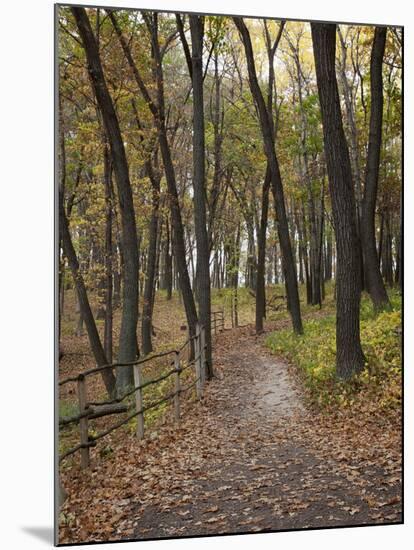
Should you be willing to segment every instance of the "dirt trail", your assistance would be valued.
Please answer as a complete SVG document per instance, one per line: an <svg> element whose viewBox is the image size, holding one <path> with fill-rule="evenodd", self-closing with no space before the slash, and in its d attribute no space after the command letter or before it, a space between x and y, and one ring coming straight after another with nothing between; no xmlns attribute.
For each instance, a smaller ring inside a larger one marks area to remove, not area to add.
<svg viewBox="0 0 414 550"><path fill-rule="evenodd" d="M385 440L373 434L374 426L368 422L357 436L340 422L335 428L326 419L308 410L285 362L269 354L263 344L247 328L227 333L216 342L216 376L207 386L202 402L186 408L180 428L170 427L142 443L131 437L123 446L123 450L107 460L96 458L96 470L81 474L66 507L74 512L83 531L76 527L63 531L62 542L160 538L164 537L246 532L330 526L401 522L401 490L398 460L384 428Z"/></svg>
<svg viewBox="0 0 414 550"><path fill-rule="evenodd" d="M349 463L346 468L332 457L320 453L306 433L306 425L312 421L289 372L286 362L268 354L252 335L245 334L241 343L222 355L223 370L219 380L220 392L213 395L207 404L209 410L205 420L208 424L214 417L217 421L212 427L220 451L217 457L208 439L201 448L203 460L195 475L181 477L177 471L177 489L175 494L166 494L157 504L135 508L137 519L134 529L134 538L211 534L372 523L387 521L383 515L377 513L383 506L373 511L368 503L387 502L388 522L400 520L399 484L382 484L381 479L386 473L362 468Z"/></svg>

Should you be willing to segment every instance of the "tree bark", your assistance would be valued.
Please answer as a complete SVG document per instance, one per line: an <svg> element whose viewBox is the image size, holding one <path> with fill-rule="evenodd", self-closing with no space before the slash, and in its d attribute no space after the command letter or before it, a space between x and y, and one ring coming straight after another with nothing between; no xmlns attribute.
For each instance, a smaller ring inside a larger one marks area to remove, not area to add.
<svg viewBox="0 0 414 550"><path fill-rule="evenodd" d="M128 164L118 120L106 83L95 37L92 31L88 17L84 8L71 8L76 21L85 50L88 64L88 70L110 144L114 171L117 184L122 226L122 243L124 267L123 304L119 343L118 361L123 363L135 360L139 354L136 331L138 319L138 287L139 269L138 242L132 191L129 176ZM132 367L123 367L118 370L117 387L119 392L123 392L133 382Z"/></svg>
<svg viewBox="0 0 414 550"><path fill-rule="evenodd" d="M190 15L191 49L193 96L193 178L194 200L194 218L197 249L197 293L199 308L199 319L205 330L205 340L206 348L205 353L206 363L205 367L207 379L211 379L213 375L211 340L211 299L210 292L209 241L207 229L206 207L205 154L204 102L203 95L203 73L202 58L204 27L204 20L202 16Z"/></svg>
<svg viewBox="0 0 414 550"><path fill-rule="evenodd" d="M374 37L371 56L371 103L369 137L365 177L365 184L362 208L362 230L361 234L365 266L365 276L369 293L376 311L378 311L390 305L387 293L380 273L375 236L375 212L377 195L382 132L383 106L383 94L382 67L386 38L386 27L376 27Z"/></svg>
<svg viewBox="0 0 414 550"><path fill-rule="evenodd" d="M113 25L128 63L135 78L138 87L145 101L153 116L158 132L158 139L162 156L169 197L169 202L173 232L173 250L179 276L179 282L191 336L195 334L195 329L198 318L187 267L185 241L174 167L167 135L165 111L164 82L161 53L158 38L158 32L157 13L151 18L146 14L142 14L147 25L151 38L154 66L154 74L156 82L156 102L152 99L131 54L130 46L123 35L112 10L106 10Z"/></svg>
<svg viewBox="0 0 414 550"><path fill-rule="evenodd" d="M256 333L259 334L263 332L263 318L265 318L266 305L265 284L265 271L266 249L266 236L268 217L269 195L271 176L270 168L267 166L265 177L262 189L262 196L261 217L258 244L257 276L256 283L256 312L255 325Z"/></svg>
<svg viewBox="0 0 414 550"><path fill-rule="evenodd" d="M166 219L166 239L165 248L164 265L165 287L167 294L166 299L170 301L172 297L173 275L172 268L173 266L172 255L170 251L170 228L168 219Z"/></svg>
<svg viewBox="0 0 414 550"><path fill-rule="evenodd" d="M77 293L82 317L85 323L92 352L98 366L107 365L108 361L104 351L89 302L85 285L79 266L78 260L73 245L69 229L69 225L63 205L63 196L59 197L59 219L61 234L63 251L67 259L75 285ZM102 373L102 377L107 391L110 396L114 395L115 385L115 377L111 369L105 369Z"/></svg>
<svg viewBox="0 0 414 550"><path fill-rule="evenodd" d="M149 233L148 256L146 268L146 274L143 298L142 323L141 329L142 337L142 352L145 356L153 351L152 340L152 320L155 278L156 272L157 248L157 242L159 219L160 178L159 174L154 172L150 158L146 162L146 170L152 185L152 209L149 227Z"/></svg>
<svg viewBox="0 0 414 550"><path fill-rule="evenodd" d="M335 68L336 24L311 23L313 45L318 89L323 127L325 152L337 246L336 315L336 371L339 378L347 379L364 368L364 358L360 341L360 297L361 289L359 273L360 268L357 244L356 219L354 192L349 154L342 123L342 117Z"/></svg>
<svg viewBox="0 0 414 550"><path fill-rule="evenodd" d="M345 104L346 115L349 129L350 141L350 159L356 193L355 200L356 200L358 248L360 259L361 289L364 289L365 282L364 267L364 261L362 247L361 225L362 221L362 190L359 149L358 142L358 134L355 116L355 96L357 95L352 93L352 88L349 84L347 76L347 69L346 65L347 53L347 47L341 31L339 28L338 35L340 39L341 51L340 76L343 89L343 93ZM363 103L363 85L361 80L361 98Z"/></svg>
<svg viewBox="0 0 414 550"><path fill-rule="evenodd" d="M293 328L296 333L303 333L296 273L293 257L288 225L283 188L279 166L276 154L274 140L270 118L257 78L252 45L249 32L242 18L234 17L233 19L242 39L246 56L249 76L249 83L252 95L257 106L266 155L271 171L271 181L278 226L279 241L283 257L286 287L288 295L289 309L291 315Z"/></svg>
<svg viewBox="0 0 414 550"><path fill-rule="evenodd" d="M110 151L107 143L105 143L104 156L105 202L106 213L105 236L105 276L106 280L105 289L105 313L104 336L104 346L105 354L109 363L112 363L113 355L113 262L112 223L113 218L112 197L112 169L110 155Z"/></svg>

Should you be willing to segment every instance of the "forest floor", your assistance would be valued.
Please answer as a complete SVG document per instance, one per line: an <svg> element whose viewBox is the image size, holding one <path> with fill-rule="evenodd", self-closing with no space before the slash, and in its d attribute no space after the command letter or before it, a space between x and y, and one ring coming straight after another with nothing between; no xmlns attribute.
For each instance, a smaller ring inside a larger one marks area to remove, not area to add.
<svg viewBox="0 0 414 550"><path fill-rule="evenodd" d="M215 339L215 378L206 385L203 399L185 408L181 425L166 423L141 443L131 434L110 442L115 451L103 456L94 451L92 467L84 472L74 466L63 474L63 482L69 496L61 509L60 542L102 541L253 532L335 526L398 523L402 521L401 481L401 434L393 419L368 409L363 416L350 409L328 414L308 408L296 370L279 357L271 354L264 344L265 335L257 338L251 326L224 332ZM287 326L284 320L267 324L267 331Z"/></svg>

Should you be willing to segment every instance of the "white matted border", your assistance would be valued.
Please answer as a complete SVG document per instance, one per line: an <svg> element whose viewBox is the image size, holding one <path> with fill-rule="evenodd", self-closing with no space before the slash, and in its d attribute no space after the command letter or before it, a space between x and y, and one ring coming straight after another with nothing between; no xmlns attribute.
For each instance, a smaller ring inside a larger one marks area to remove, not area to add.
<svg viewBox="0 0 414 550"><path fill-rule="evenodd" d="M4 549L48 548L52 543L53 501L53 284L53 142L53 51L53 2L49 0L9 0L1 5L1 65L0 104L1 152L0 233L1 237L0 298L1 417L0 446L0 544ZM405 549L414 538L414 518L413 429L414 407L413 384L414 346L412 314L414 310L414 294L410 284L414 277L410 246L413 237L414 209L413 172L414 144L410 125L406 122L405 127L405 388L405 525L343 529L132 543L128 546L113 543L109 548L176 549L234 549L287 547L324 550L374 547L378 550ZM110 0L83 4L234 14L307 19L405 25L405 120L414 122L413 103L413 23L408 3L402 0L367 2L356 0L337 2L295 0L291 2L231 0Z"/></svg>

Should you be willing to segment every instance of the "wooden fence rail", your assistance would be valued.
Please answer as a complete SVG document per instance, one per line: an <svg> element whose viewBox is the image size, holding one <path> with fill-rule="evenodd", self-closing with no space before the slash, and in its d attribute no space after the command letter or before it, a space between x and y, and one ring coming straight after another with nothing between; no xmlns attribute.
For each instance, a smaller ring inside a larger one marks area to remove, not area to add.
<svg viewBox="0 0 414 550"><path fill-rule="evenodd" d="M59 387L69 383L77 382L77 391L79 414L69 417L59 418L59 429L74 423L79 424L80 443L59 456L59 462L78 451L81 453L81 468L88 468L90 463L90 447L95 446L97 441L137 417L137 429L136 434L139 439L144 438L144 413L165 403L173 400L174 421L179 422L181 409L180 396L195 386L198 399L201 399L205 382L205 329L197 324L195 335L187 339L180 349L148 356L142 359L128 363L115 363L97 367L87 370L76 376L67 378L59 382ZM112 399L96 402L88 401L86 381L88 377L101 372L106 369L115 369L124 366L133 366L134 386L122 395ZM142 365L146 362L173 354L173 359L170 363L171 369L166 373L157 378L143 382L142 373ZM174 391L149 405L143 406L143 389L151 385L157 384L171 377L174 377ZM128 416L97 435L89 435L89 420L100 417L128 412L131 409L135 409ZM212 326L215 335L218 330L224 329L224 312L212 312ZM194 368L195 377L189 385L183 387L181 376L188 368ZM135 406L122 402L128 397L135 394ZM187 346L195 352L186 352ZM184 361L185 355L193 359Z"/></svg>

